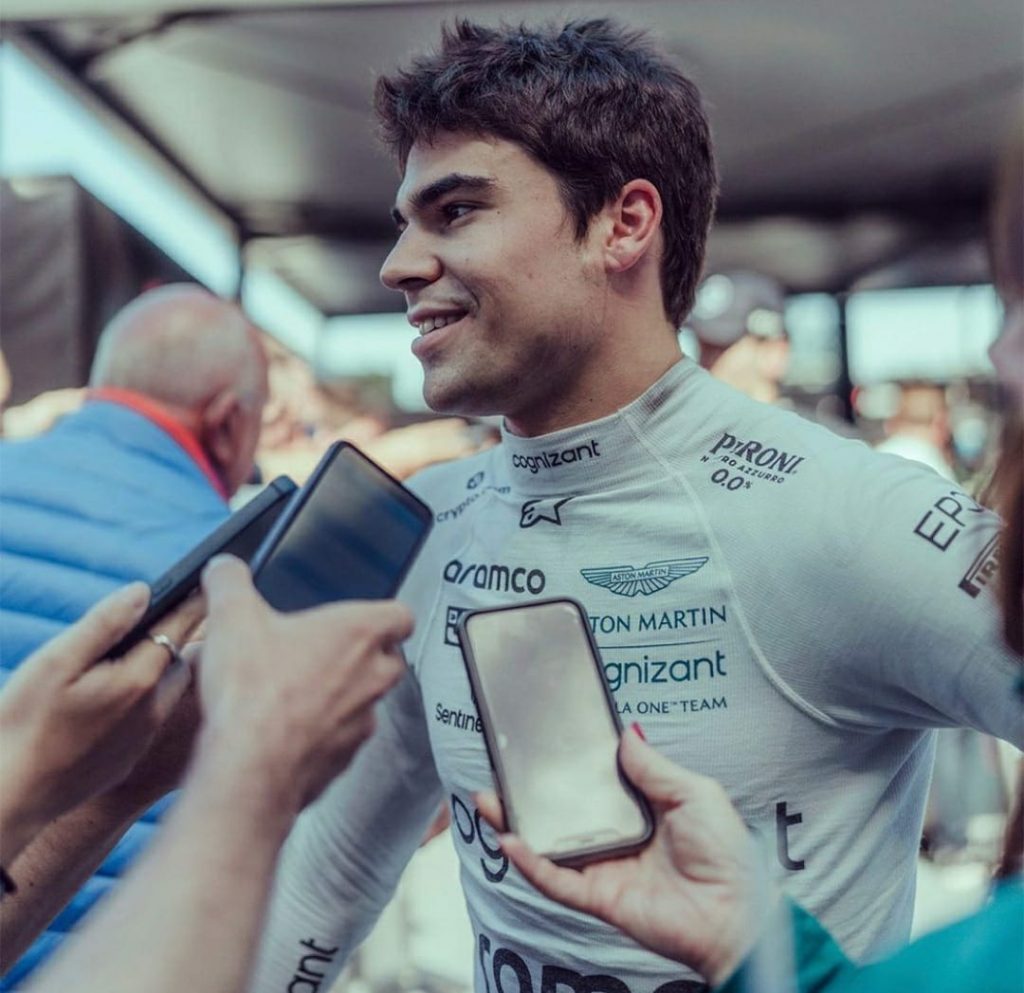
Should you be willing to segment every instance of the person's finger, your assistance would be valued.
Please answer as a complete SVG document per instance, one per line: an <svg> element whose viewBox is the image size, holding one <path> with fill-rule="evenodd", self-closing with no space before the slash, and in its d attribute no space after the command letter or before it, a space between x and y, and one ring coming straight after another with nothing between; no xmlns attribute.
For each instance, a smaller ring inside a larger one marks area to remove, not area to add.
<svg viewBox="0 0 1024 993"><path fill-rule="evenodd" d="M191 638L205 618L207 611L206 597L197 592L191 596L178 607L155 624L149 633L154 634L161 633L170 638L180 650Z"/></svg>
<svg viewBox="0 0 1024 993"><path fill-rule="evenodd" d="M111 676L122 686L132 684L144 691L155 689L166 672L173 668L183 668L166 645L156 643L152 638L162 635L169 639L179 650L191 633L204 618L206 610L205 598L197 593L190 597L172 612L157 622L148 633L117 665ZM168 685L173 688L181 686L180 677L174 677Z"/></svg>
<svg viewBox="0 0 1024 993"><path fill-rule="evenodd" d="M93 607L78 621L53 638L45 648L46 663L58 666L69 675L80 673L105 658L107 652L130 631L143 614L149 602L150 588L143 582L134 582L110 594Z"/></svg>
<svg viewBox="0 0 1024 993"><path fill-rule="evenodd" d="M628 729L622 736L619 754L622 769L626 776L650 801L662 806L678 805L688 798L701 777L686 770L662 755L645 742L636 730Z"/></svg>
<svg viewBox="0 0 1024 993"><path fill-rule="evenodd" d="M503 834L498 836L501 848L518 870L537 890L555 901L585 912L590 912L589 901L589 884L584 874L575 870L558 866L534 852L517 835Z"/></svg>
<svg viewBox="0 0 1024 993"><path fill-rule="evenodd" d="M502 803L496 793L492 791L482 791L474 794L474 801L484 820L499 833L506 831L507 827Z"/></svg>
<svg viewBox="0 0 1024 993"><path fill-rule="evenodd" d="M183 647L181 654L183 658L193 670L198 665L201 658L204 642L201 640L192 640Z"/></svg>
<svg viewBox="0 0 1024 993"><path fill-rule="evenodd" d="M412 635L414 622L412 612L403 604L394 600L380 601L354 601L330 605L315 609L334 623L352 625L354 630L370 634L373 642L389 651Z"/></svg>
<svg viewBox="0 0 1024 993"><path fill-rule="evenodd" d="M202 574L202 588L206 595L209 615L214 616L232 618L232 622L225 619L224 624L243 623L242 618L247 611L251 610L258 599L248 567L241 560L229 555L219 555L210 560Z"/></svg>
<svg viewBox="0 0 1024 993"><path fill-rule="evenodd" d="M345 691L353 709L372 706L394 688L409 672L404 662L394 653L378 652L372 655L360 655L357 660L356 667L349 667L350 676Z"/></svg>
<svg viewBox="0 0 1024 993"><path fill-rule="evenodd" d="M188 660L183 656L165 670L156 687L153 704L155 717L158 723L162 724L178 704L181 699L193 684L193 670Z"/></svg>
<svg viewBox="0 0 1024 993"><path fill-rule="evenodd" d="M375 699L382 697L390 691L407 673L408 669L401 655L393 650L386 650L378 653L373 668L373 695Z"/></svg>

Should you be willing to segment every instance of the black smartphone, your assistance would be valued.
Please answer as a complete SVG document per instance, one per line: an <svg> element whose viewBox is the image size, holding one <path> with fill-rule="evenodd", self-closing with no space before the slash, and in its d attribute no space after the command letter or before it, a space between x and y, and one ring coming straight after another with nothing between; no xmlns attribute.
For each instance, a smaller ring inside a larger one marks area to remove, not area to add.
<svg viewBox="0 0 1024 993"><path fill-rule="evenodd" d="M562 598L467 613L459 620L458 635L508 827L536 851L559 864L576 865L637 850L650 841L654 821L646 801L621 773L618 760L621 726L583 608L576 600Z"/></svg>
<svg viewBox="0 0 1024 993"><path fill-rule="evenodd" d="M279 611L296 611L339 600L393 598L433 524L433 513L427 505L350 443L334 442L261 546L251 564L255 585L267 601Z"/></svg>
<svg viewBox="0 0 1024 993"><path fill-rule="evenodd" d="M282 475L272 481L251 500L233 514L191 551L152 583L149 606L140 621L111 651L110 657L119 657L134 647L157 621L178 606L199 587L202 571L208 561L217 554L232 554L246 562L253 556L298 488L290 478Z"/></svg>

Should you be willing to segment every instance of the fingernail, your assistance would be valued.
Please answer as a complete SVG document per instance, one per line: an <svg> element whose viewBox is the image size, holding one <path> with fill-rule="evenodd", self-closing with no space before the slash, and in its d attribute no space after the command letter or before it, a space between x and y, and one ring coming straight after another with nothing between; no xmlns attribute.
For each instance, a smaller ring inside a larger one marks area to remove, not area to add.
<svg viewBox="0 0 1024 993"><path fill-rule="evenodd" d="M129 596L131 609L142 610L147 606L150 599L151 592L149 586L144 582L133 582L129 587L130 592Z"/></svg>
<svg viewBox="0 0 1024 993"><path fill-rule="evenodd" d="M222 553L214 556L209 559L204 568L203 573L204 577L225 567L233 559L230 555Z"/></svg>
<svg viewBox="0 0 1024 993"><path fill-rule="evenodd" d="M633 722L631 725L632 730L644 741L647 742L646 736L643 731L641 727L638 722Z"/></svg>

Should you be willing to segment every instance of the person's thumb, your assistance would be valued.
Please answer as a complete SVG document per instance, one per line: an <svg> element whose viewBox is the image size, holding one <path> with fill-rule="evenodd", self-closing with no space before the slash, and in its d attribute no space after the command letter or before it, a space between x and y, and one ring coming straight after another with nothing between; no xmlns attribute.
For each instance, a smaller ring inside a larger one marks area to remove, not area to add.
<svg viewBox="0 0 1024 993"><path fill-rule="evenodd" d="M629 729L622 736L619 753L621 767L626 776L649 801L662 808L676 806L685 801L690 795L700 777L666 758L645 742L637 730Z"/></svg>
<svg viewBox="0 0 1024 993"><path fill-rule="evenodd" d="M229 555L219 555L210 560L202 573L202 585L207 601L208 615L212 617L226 616L233 617L245 612L252 603L256 596L249 569L240 559Z"/></svg>

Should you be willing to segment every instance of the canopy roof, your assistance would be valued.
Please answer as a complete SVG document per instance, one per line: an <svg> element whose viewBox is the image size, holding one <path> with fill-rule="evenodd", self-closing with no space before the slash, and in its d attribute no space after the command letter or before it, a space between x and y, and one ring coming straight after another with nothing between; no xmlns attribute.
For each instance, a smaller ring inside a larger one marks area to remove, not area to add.
<svg viewBox="0 0 1024 993"><path fill-rule="evenodd" d="M486 22L560 20L572 16L617 16L649 29L699 83L710 108L723 181L722 208L709 262L716 268L753 268L778 276L791 290L844 290L880 261L894 263L880 281L913 284L982 279L980 236L991 169L1019 107L1024 69L1024 10L1018 0L979 0L971 5L927 0L761 0L745 4L723 0L646 0L624 3L483 2L301 3L224 0L217 5L91 0L4 0L4 32L72 86L86 88L150 145L236 228L249 265L272 267L326 314L398 309L398 298L377 286L376 272L393 235L388 211L397 183L396 172L375 142L369 100L373 78L436 41L441 21L459 15Z"/></svg>

